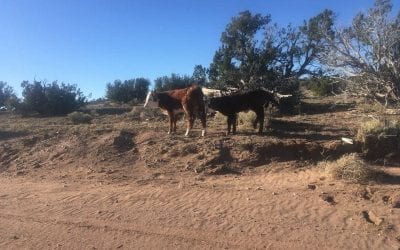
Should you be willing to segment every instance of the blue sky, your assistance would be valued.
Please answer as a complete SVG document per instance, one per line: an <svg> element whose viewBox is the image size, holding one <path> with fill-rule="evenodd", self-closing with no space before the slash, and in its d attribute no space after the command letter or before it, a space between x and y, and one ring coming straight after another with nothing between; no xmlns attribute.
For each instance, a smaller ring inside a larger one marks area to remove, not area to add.
<svg viewBox="0 0 400 250"><path fill-rule="evenodd" d="M254 13L271 14L273 22L283 25L290 23L298 24L326 8L334 10L339 16L339 23L348 24L357 12L366 10L373 5L373 0L335 0L329 1L315 0L186 0L69 0L0 0L0 80L8 82L20 94L20 83L24 80L56 80L77 84L87 96L91 92L93 98L104 96L106 83L119 79L123 80L139 77L145 77L152 81L157 77L174 73L192 75L194 65L199 64L208 67L212 60L214 53L220 45L220 36L232 17L245 10L249 10ZM400 3L393 1L398 11Z"/></svg>

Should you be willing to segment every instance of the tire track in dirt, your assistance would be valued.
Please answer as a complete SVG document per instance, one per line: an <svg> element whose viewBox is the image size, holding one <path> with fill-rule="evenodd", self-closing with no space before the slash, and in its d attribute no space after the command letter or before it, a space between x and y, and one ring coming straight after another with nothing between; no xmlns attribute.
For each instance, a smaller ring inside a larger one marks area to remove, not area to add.
<svg viewBox="0 0 400 250"><path fill-rule="evenodd" d="M236 248L241 246L239 245L233 245L228 242L215 240L205 239L201 237L194 237L183 235L182 236L181 232L176 234L172 233L167 233L160 231L154 231L143 229L133 229L129 227L122 225L118 225L112 224L106 225L101 221L70 221L46 218L38 218L30 216L25 216L10 214L0 214L0 218L3 220L26 222L42 224L43 228L49 225L56 225L64 227L71 229L71 227L82 228L92 231L98 231L108 233L113 232L117 232L123 234L136 234L141 236L154 237L160 237L168 239L172 239L184 242L189 240L193 244L202 244L206 243L211 246L218 247L223 247Z"/></svg>
<svg viewBox="0 0 400 250"><path fill-rule="evenodd" d="M318 195L319 191L306 190L306 183L316 178L310 173L303 173L298 176L288 175L285 182L277 175L240 177L240 179L220 178L203 182L188 182L179 188L179 184L149 185L140 185L134 184L122 187L114 185L74 185L63 187L56 183L46 183L12 182L0 184L0 201L4 204L0 208L0 220L22 224L35 224L38 228L55 227L72 227L71 231L89 230L91 235L96 233L100 240L109 234L121 236L134 234L144 242L155 241L159 244L163 242L188 242L205 247L256 248L267 246L274 248L296 248L300 242L304 246L327 248L341 248L352 249L367 245L367 249L389 249L395 244L382 234L377 238L378 231L357 217L358 205L346 208L341 207L340 198L338 205L333 206L323 201ZM321 190L333 187L321 184ZM354 218L354 223L344 223L350 218Z"/></svg>

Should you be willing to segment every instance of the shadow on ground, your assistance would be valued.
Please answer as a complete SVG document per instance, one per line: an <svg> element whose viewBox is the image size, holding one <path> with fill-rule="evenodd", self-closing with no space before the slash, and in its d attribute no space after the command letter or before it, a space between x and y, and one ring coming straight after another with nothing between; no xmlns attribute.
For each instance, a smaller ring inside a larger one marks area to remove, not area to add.
<svg viewBox="0 0 400 250"><path fill-rule="evenodd" d="M269 126L272 131L268 134L276 137L288 139L289 138L296 139L317 140L321 141L338 140L342 137L348 137L351 135L349 131L343 128L334 128L326 126L320 124L316 124L301 122L291 121L275 120L271 120Z"/></svg>
<svg viewBox="0 0 400 250"><path fill-rule="evenodd" d="M11 139L28 135L28 133L27 132L19 131L0 131L0 141L7 140Z"/></svg>
<svg viewBox="0 0 400 250"><path fill-rule="evenodd" d="M310 115L319 114L330 113L346 111L355 108L356 104L354 103L339 103L335 104L329 103L315 103L301 102L300 105L300 113Z"/></svg>

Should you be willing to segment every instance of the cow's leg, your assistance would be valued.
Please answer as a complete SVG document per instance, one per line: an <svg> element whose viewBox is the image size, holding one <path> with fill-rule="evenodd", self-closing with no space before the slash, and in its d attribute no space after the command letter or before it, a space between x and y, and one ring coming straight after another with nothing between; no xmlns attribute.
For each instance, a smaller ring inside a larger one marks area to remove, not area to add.
<svg viewBox="0 0 400 250"><path fill-rule="evenodd" d="M234 125L235 119L235 115L228 115L227 119L228 127L227 135L231 133L231 130L232 126L236 126Z"/></svg>
<svg viewBox="0 0 400 250"><path fill-rule="evenodd" d="M187 121L187 129L185 135L186 136L188 136L190 131L193 127L194 120L194 116L187 105L182 105L184 110Z"/></svg>
<svg viewBox="0 0 400 250"><path fill-rule="evenodd" d="M186 136L188 136L190 131L193 127L194 121L194 117L192 116L188 116L187 125L187 129L185 135Z"/></svg>
<svg viewBox="0 0 400 250"><path fill-rule="evenodd" d="M201 110L199 111L200 115L200 117L202 125L202 132L201 136L203 136L204 137L206 133L206 113L205 106L204 108L200 108Z"/></svg>
<svg viewBox="0 0 400 250"><path fill-rule="evenodd" d="M256 121L257 119L259 123L259 133L261 134L263 132L264 116L264 108L262 107L259 108L255 110L257 117Z"/></svg>
<svg viewBox="0 0 400 250"><path fill-rule="evenodd" d="M173 130L173 131L175 134L177 129L176 125L177 121L177 116L179 115L175 114L177 115L174 115Z"/></svg>
<svg viewBox="0 0 400 250"><path fill-rule="evenodd" d="M237 114L234 114L232 118L233 127L232 125L233 128L232 133L235 134L236 134L237 119Z"/></svg>
<svg viewBox="0 0 400 250"><path fill-rule="evenodd" d="M260 117L256 116L256 118L253 122L253 128L256 129L257 128L258 118Z"/></svg>
<svg viewBox="0 0 400 250"><path fill-rule="evenodd" d="M173 112L174 111L168 111L169 123L169 129L168 134L171 134L173 131L173 125L175 121L175 116Z"/></svg>

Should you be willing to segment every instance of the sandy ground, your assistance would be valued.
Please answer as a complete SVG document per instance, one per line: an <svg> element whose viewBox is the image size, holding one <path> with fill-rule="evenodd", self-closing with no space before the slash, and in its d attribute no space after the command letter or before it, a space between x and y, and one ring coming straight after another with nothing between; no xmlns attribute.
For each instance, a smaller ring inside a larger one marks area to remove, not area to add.
<svg viewBox="0 0 400 250"><path fill-rule="evenodd" d="M389 204L385 204L381 197L397 195L394 190L400 187L380 186L369 186L373 193L371 197L367 199L361 195L364 188L331 181L321 180L321 174L312 169L293 173L262 173L255 175L215 177L204 180L182 176L180 179L160 176L151 181L114 184L37 181L24 178L1 178L0 187L0 249L13 249L30 248L34 249L53 248L67 249L164 248L173 249L202 248L223 248L252 249L256 248L279 249L396 249L400 247L400 242L395 238L399 235L400 211ZM385 220L379 227L365 220L361 211L372 211ZM325 193L334 196L334 204L325 201L321 198ZM310 183L316 184L315 190L308 188Z"/></svg>
<svg viewBox="0 0 400 250"><path fill-rule="evenodd" d="M336 111L310 112L306 115L274 118L268 125L271 130L261 137L251 130L239 127L239 135L224 137L225 123L209 120L210 131L206 138L198 138L199 129L195 130L190 138L183 137L184 129L181 124L177 135L166 136L167 124L165 120L153 121L143 120L123 114L97 116L91 125L72 125L66 117L46 118L23 118L12 115L0 114L0 249L241 249L400 249L400 165L383 168L392 177L377 183L353 184L331 179L324 170L324 164L345 154L348 149L341 147L340 136L353 137L355 125L362 115L346 107Z"/></svg>

